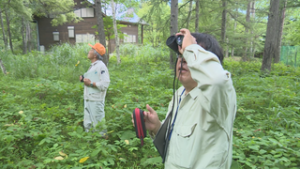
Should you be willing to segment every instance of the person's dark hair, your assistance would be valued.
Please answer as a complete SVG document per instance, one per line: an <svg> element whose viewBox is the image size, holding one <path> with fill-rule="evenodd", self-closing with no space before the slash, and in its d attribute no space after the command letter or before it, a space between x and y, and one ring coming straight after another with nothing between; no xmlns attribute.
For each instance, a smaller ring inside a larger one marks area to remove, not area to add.
<svg viewBox="0 0 300 169"><path fill-rule="evenodd" d="M215 54L219 59L221 63L222 64L223 64L223 60L224 56L223 55L223 51L218 42L214 37L208 34L202 33L191 33L192 36L196 38L197 44L198 44L206 50L211 52Z"/></svg>

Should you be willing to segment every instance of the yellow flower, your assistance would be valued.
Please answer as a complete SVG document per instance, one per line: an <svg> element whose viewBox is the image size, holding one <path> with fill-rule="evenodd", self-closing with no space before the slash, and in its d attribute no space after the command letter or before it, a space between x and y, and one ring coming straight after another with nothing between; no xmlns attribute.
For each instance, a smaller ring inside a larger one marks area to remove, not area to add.
<svg viewBox="0 0 300 169"><path fill-rule="evenodd" d="M90 158L88 157L83 157L85 158L81 158L79 161L79 163L83 163L88 159Z"/></svg>
<svg viewBox="0 0 300 169"><path fill-rule="evenodd" d="M19 113L20 115L24 113L23 111L19 111Z"/></svg>
<svg viewBox="0 0 300 169"><path fill-rule="evenodd" d="M53 158L56 160L63 160L64 158L60 156Z"/></svg>
<svg viewBox="0 0 300 169"><path fill-rule="evenodd" d="M256 138L254 136L251 138Z"/></svg>
<svg viewBox="0 0 300 169"><path fill-rule="evenodd" d="M79 60L75 66L77 67L79 65L80 61Z"/></svg>
<svg viewBox="0 0 300 169"><path fill-rule="evenodd" d="M58 153L62 156L67 156L67 154L66 154L61 151Z"/></svg>
<svg viewBox="0 0 300 169"><path fill-rule="evenodd" d="M125 103L124 108L127 108L127 104L126 105Z"/></svg>
<svg viewBox="0 0 300 169"><path fill-rule="evenodd" d="M129 145L129 141L128 140L124 140L127 145Z"/></svg>

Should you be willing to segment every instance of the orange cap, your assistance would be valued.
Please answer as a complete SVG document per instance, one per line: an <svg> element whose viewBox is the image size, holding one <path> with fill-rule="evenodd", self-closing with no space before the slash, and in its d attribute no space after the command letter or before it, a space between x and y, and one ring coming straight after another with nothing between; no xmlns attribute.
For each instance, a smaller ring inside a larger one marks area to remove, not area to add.
<svg viewBox="0 0 300 169"><path fill-rule="evenodd" d="M94 46L90 44L88 45L90 46L94 49L102 56L106 53L106 51L105 47L101 44L100 43L96 43Z"/></svg>

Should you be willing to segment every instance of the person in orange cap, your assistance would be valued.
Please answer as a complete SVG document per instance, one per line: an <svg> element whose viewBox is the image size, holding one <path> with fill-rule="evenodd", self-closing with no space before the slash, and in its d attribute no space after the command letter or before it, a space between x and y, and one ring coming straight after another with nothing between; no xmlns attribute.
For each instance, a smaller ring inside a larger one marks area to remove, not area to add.
<svg viewBox="0 0 300 169"><path fill-rule="evenodd" d="M91 62L91 66L85 74L80 76L79 80L84 83L84 128L87 133L93 126L94 130L92 131L100 131L101 136L105 136L107 132L105 125L105 114L104 109L106 92L109 86L110 82L110 78L108 70L106 66L103 62L103 56L106 52L105 48L101 43L97 43L94 45L88 44L91 46L91 50L89 52L87 57Z"/></svg>

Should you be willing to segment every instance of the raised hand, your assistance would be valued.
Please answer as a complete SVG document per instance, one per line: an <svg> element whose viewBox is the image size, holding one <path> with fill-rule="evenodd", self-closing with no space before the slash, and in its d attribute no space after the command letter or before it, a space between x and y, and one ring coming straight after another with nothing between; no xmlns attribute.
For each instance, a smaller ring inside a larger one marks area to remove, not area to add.
<svg viewBox="0 0 300 169"><path fill-rule="evenodd" d="M161 123L155 110L147 104L146 107L148 111L144 111L144 115L145 125L146 129L155 134L156 134L159 129L161 125ZM132 116L132 122L134 126L134 121Z"/></svg>

